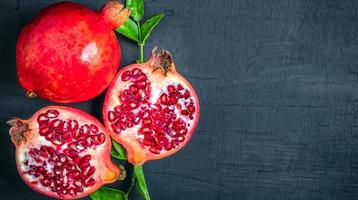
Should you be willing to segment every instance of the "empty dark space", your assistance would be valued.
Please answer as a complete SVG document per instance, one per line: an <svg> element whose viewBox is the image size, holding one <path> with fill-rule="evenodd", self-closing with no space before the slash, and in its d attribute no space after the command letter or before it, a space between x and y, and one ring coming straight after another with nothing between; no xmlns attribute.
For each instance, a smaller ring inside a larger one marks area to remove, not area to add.
<svg viewBox="0 0 358 200"><path fill-rule="evenodd" d="M157 13L165 13L166 17L153 32L146 45L145 54L147 59L154 45L172 52L177 68L194 86L200 99L201 107L200 123L191 141L183 150L168 158L146 163L144 169L152 200L256 200L317 199L328 200L358 199L358 1L354 0L249 0L150 0L145 2L145 19ZM39 99L27 99L17 81L15 55L15 43L22 28L40 9L58 1L52 0L1 0L0 5L0 123L0 199L49 199L31 190L21 179L17 172L14 158L15 149L8 135L8 127L5 122L13 116L27 118L40 108L54 103ZM136 44L118 35L122 50L122 66L135 62L139 55L139 50ZM101 120L103 94L94 100L71 105L91 113ZM104 1L94 0L77 0L93 9L99 9ZM130 184L127 180L114 186L126 190ZM129 198L140 200L140 196L135 191ZM131 172L131 165L126 168Z"/></svg>

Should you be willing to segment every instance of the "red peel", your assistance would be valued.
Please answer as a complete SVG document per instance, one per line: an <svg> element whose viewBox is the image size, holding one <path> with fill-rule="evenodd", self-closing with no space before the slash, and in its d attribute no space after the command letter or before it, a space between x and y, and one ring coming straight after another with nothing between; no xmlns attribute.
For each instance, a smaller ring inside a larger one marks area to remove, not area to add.
<svg viewBox="0 0 358 200"><path fill-rule="evenodd" d="M80 4L67 2L56 3L44 9L29 22L23 29L18 39L16 47L16 58L18 78L20 84L26 91L29 97L33 97L37 96L47 99L51 101L65 103L86 101L98 95L106 89L115 75L119 66L121 57L121 53L119 44L113 30L125 22L131 12L117 1L110 1L105 4L99 12L95 12Z"/></svg>

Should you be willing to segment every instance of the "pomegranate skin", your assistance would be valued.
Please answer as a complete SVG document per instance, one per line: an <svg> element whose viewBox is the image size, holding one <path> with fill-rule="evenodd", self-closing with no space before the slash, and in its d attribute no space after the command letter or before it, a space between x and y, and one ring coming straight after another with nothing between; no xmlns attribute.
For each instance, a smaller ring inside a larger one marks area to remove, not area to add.
<svg viewBox="0 0 358 200"><path fill-rule="evenodd" d="M105 4L99 12L95 12L80 4L75 3L63 2L54 4L44 9L27 24L23 29L18 39L16 47L16 57L18 80L21 86L32 96L38 96L55 102L64 103L79 102L91 99L98 95L105 90L115 75L120 63L120 54L121 50L113 30L122 24L128 17L130 13L128 9L123 9L123 5L117 2L111 1Z"/></svg>

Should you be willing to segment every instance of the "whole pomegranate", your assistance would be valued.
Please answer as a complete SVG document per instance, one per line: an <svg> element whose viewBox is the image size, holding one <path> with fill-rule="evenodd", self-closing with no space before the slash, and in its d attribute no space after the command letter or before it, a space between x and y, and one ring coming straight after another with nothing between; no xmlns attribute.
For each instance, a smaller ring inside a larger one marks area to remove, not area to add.
<svg viewBox="0 0 358 200"><path fill-rule="evenodd" d="M154 49L151 57L146 63L140 64L133 64L121 69L114 80L111 84L106 95L103 111L105 125L114 140L122 144L127 151L128 161L134 164L139 165L149 160L159 159L173 154L187 144L191 137L197 125L200 111L199 101L195 91L188 81L176 71L172 57L169 52L164 50L157 54Z"/></svg>
<svg viewBox="0 0 358 200"><path fill-rule="evenodd" d="M81 198L95 191L104 184L113 182L119 178L122 172L110 161L111 139L100 122L88 114L80 110L68 107L58 106L49 106L37 111L30 119L24 120L17 118L7 121L12 126L9 131L12 141L16 147L16 162L18 171L23 180L35 191L54 198L67 199Z"/></svg>
<svg viewBox="0 0 358 200"><path fill-rule="evenodd" d="M23 29L18 39L16 49L16 58L18 78L20 84L26 91L29 96L38 96L47 99L51 101L64 103L86 101L98 95L105 90L115 75L120 63L120 48L113 30L125 22L130 13L128 9L123 9L123 5L115 1L105 3L99 12L95 12L80 4L65 2L54 4L44 9L27 24Z"/></svg>

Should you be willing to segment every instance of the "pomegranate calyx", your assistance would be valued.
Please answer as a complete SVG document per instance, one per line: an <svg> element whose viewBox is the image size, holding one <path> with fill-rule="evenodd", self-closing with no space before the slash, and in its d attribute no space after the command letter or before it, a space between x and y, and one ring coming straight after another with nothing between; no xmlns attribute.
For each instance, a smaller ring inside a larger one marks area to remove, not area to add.
<svg viewBox="0 0 358 200"><path fill-rule="evenodd" d="M31 91L27 91L26 94L27 97L30 98L36 98L38 96L35 92Z"/></svg>
<svg viewBox="0 0 358 200"><path fill-rule="evenodd" d="M175 68L172 55L171 54L169 51L163 49L158 53L156 53L157 47L156 47L152 50L152 54L149 65L153 68L153 72L154 72L159 69L159 70L163 70L165 77L167 73L174 70Z"/></svg>
<svg viewBox="0 0 358 200"><path fill-rule="evenodd" d="M7 125L8 123L11 127L9 130L9 134L14 144L18 144L22 141L27 139L24 137L24 133L28 131L29 131L28 124L24 123L18 118L14 118L12 119L7 121Z"/></svg>
<svg viewBox="0 0 358 200"><path fill-rule="evenodd" d="M120 26L127 20L130 15L130 9L126 8L124 8L124 5L117 1L113 0L112 0L110 1L109 1L103 5L100 12L101 12L103 19L109 23L112 27L114 29L118 28Z"/></svg>
<svg viewBox="0 0 358 200"><path fill-rule="evenodd" d="M120 171L118 175L118 180L120 181L125 179L127 175L126 171L124 167L125 166L120 165L117 167L121 170Z"/></svg>

